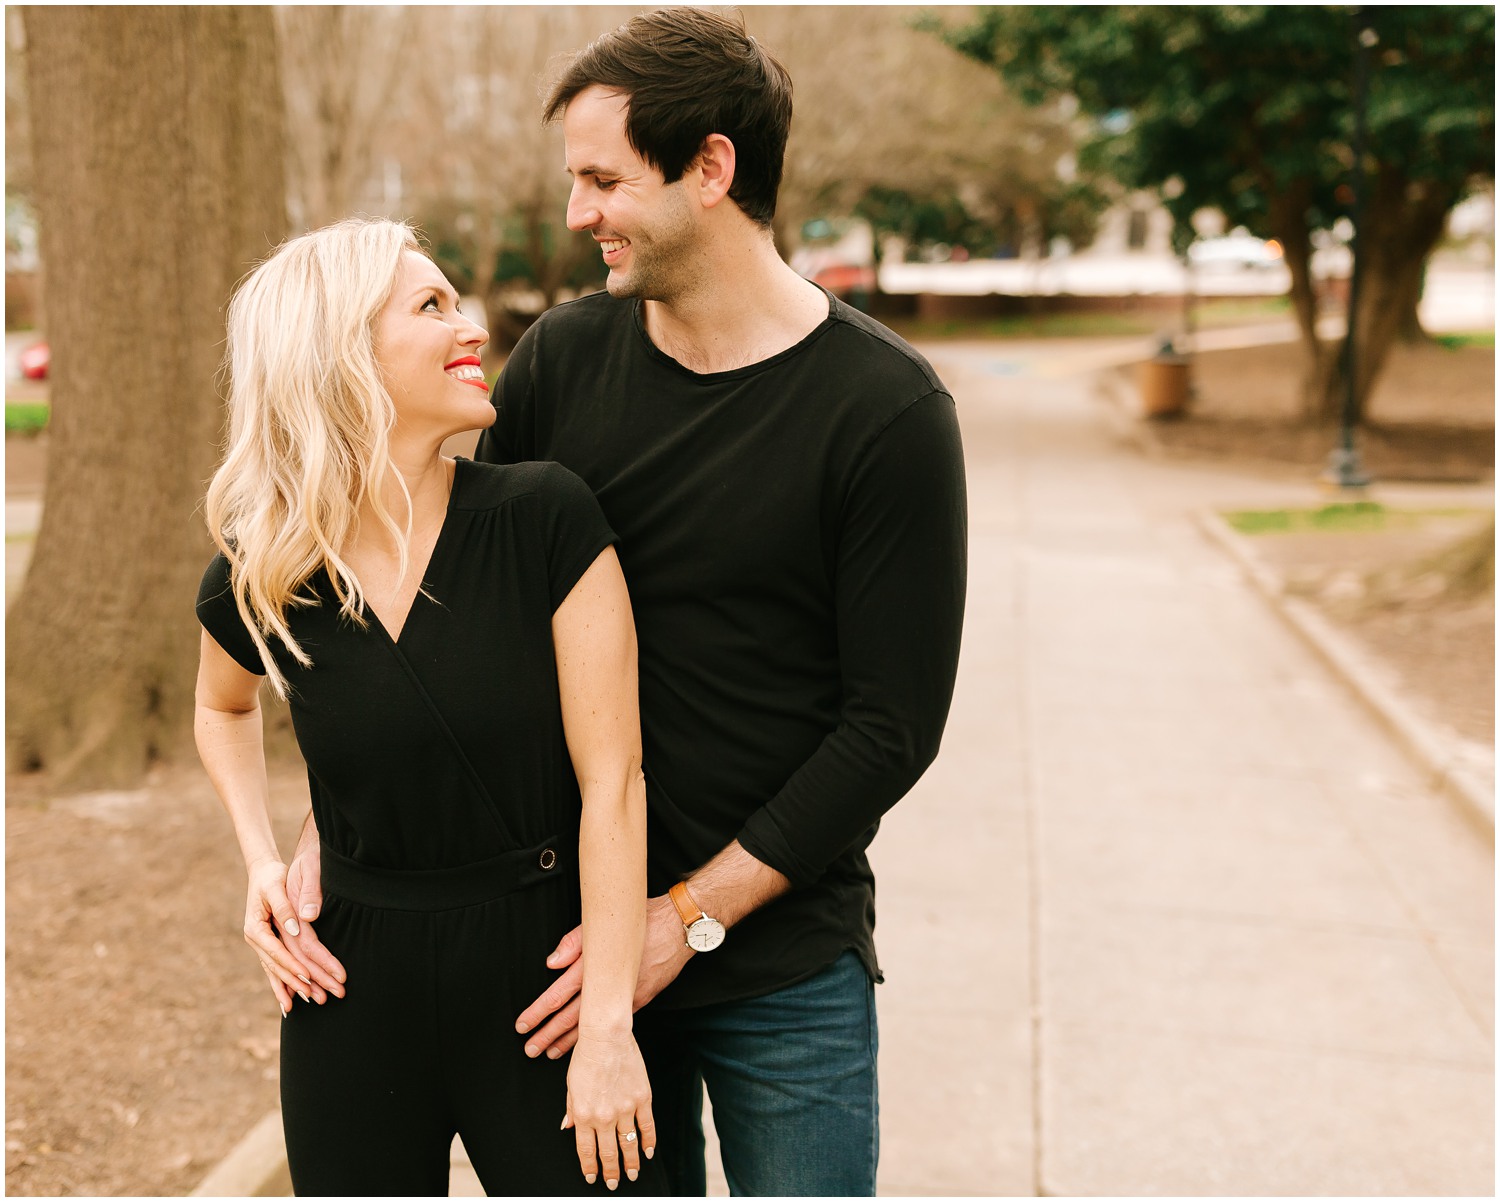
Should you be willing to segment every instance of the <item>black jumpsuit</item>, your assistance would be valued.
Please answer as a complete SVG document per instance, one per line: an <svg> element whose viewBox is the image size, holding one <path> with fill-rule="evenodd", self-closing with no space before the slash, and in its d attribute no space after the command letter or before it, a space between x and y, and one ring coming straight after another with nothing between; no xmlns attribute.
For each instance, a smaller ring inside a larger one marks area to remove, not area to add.
<svg viewBox="0 0 1500 1202"><path fill-rule="evenodd" d="M397 641L372 616L364 629L339 613L326 574L310 583L321 604L289 610L289 626L314 663L305 670L272 641L291 688L291 716L309 774L312 807L321 839L324 904L316 932L347 970L347 997L318 1005L295 1003L281 1030L281 1093L291 1175L298 1195L446 1195L450 1140L459 1132L488 1194L586 1193L571 1131L558 1130L565 1111L567 1060L527 1059L513 1020L555 977L544 961L560 937L579 921L578 840L580 797L565 746L551 629L551 615L613 536L587 486L557 464L528 463L499 467L459 460L447 513L419 593ZM205 574L197 606L200 622L226 651L252 673L263 670L228 590L228 563L218 555ZM645 1161L638 1190L654 1192Z"/></svg>

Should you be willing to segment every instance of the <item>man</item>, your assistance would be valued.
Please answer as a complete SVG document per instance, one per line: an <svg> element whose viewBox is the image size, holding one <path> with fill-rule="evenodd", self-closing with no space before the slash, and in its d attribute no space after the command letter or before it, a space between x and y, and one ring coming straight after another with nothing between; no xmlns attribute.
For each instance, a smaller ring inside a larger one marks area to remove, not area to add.
<svg viewBox="0 0 1500 1202"><path fill-rule="evenodd" d="M961 447L952 399L927 363L895 335L795 274L779 257L770 231L792 112L787 73L733 21L696 9L670 9L637 17L574 56L546 101L546 119L561 118L572 187L566 224L595 238L608 270L607 290L554 308L523 336L494 391L497 419L475 453L482 461L559 460L589 482L616 532L637 622L650 841L648 932L637 992L637 1035L651 1071L659 1149L677 1194L705 1193L701 1097L706 1082L732 1192L761 1195L873 1195L878 1151L873 879L865 854L882 814L910 789L936 754L956 671L964 595L966 516ZM517 1021L528 1055L560 1056L573 1044L578 1012L577 931L548 960L562 975Z"/></svg>

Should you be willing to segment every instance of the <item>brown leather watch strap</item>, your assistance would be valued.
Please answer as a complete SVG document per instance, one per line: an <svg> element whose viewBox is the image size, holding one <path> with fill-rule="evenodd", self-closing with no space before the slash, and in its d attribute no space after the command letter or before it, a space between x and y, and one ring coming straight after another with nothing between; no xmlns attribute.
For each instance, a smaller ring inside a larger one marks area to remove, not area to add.
<svg viewBox="0 0 1500 1202"><path fill-rule="evenodd" d="M685 882L678 882L669 889L669 896L677 910L684 926L689 926L705 914L691 897Z"/></svg>

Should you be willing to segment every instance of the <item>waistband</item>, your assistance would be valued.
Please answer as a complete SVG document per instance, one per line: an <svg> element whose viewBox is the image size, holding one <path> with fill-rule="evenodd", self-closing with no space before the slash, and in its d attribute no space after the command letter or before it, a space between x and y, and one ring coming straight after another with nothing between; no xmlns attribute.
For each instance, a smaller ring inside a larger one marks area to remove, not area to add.
<svg viewBox="0 0 1500 1202"><path fill-rule="evenodd" d="M530 848L509 851L488 859L450 868L419 870L387 869L360 864L324 846L321 852L321 878L325 892L361 904L379 908L418 911L437 911L479 904L540 883L567 876L562 844L554 838Z"/></svg>

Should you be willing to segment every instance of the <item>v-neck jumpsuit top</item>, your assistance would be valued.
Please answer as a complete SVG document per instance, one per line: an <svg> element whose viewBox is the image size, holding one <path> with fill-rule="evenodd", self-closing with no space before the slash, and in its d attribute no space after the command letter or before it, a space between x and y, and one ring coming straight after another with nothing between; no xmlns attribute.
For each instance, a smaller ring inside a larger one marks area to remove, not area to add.
<svg viewBox="0 0 1500 1202"><path fill-rule="evenodd" d="M282 1028L282 1092L290 1160L298 1193L446 1193L447 1143L457 1129L491 1192L575 1192L584 1188L569 1132L557 1132L566 1098L562 1063L525 1058L513 1018L551 982L544 958L579 917L577 844L581 799L565 745L551 627L552 614L614 536L586 484L557 463L481 464L458 460L449 505L418 595L395 641L372 612L363 626L341 614L326 573L308 582L317 603L288 609L287 624L313 663L304 669L274 637L270 643L290 686L290 715L308 771L312 807L321 840L325 901L316 932L349 972L346 998L295 1007ZM204 628L242 667L259 674L264 669L232 599L227 561L219 554L203 578L196 610Z"/></svg>

